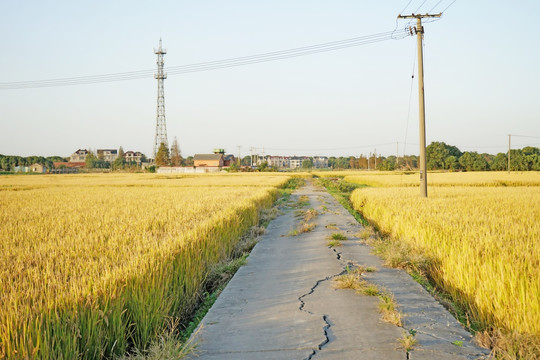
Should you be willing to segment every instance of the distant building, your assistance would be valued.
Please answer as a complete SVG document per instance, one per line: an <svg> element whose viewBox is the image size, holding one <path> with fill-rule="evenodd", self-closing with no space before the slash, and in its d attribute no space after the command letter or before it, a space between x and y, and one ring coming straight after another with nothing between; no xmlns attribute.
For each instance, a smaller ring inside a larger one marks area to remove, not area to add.
<svg viewBox="0 0 540 360"><path fill-rule="evenodd" d="M98 149L97 152L97 156L98 158L111 163L115 161L118 156L118 150L116 149Z"/></svg>
<svg viewBox="0 0 540 360"><path fill-rule="evenodd" d="M88 150L84 149L80 149L73 153L70 158L70 162L85 162L88 154Z"/></svg>
<svg viewBox="0 0 540 360"><path fill-rule="evenodd" d="M31 164L29 172L30 171L31 172L41 173L45 173L47 172L47 168L44 166L38 163L36 163L32 165Z"/></svg>
<svg viewBox="0 0 540 360"><path fill-rule="evenodd" d="M143 154L140 152L128 151L124 153L124 158L126 162L131 163L135 163L139 165L141 164Z"/></svg>
<svg viewBox="0 0 540 360"><path fill-rule="evenodd" d="M231 154L225 155L225 150L220 148L216 148L218 149L214 149L214 154L195 154L193 158L194 163L193 167L227 167L232 165L236 161L235 156Z"/></svg>
<svg viewBox="0 0 540 360"><path fill-rule="evenodd" d="M80 168L84 168L87 164L84 162L53 162L53 168L48 171L52 174L57 174L74 173L78 173Z"/></svg>
<svg viewBox="0 0 540 360"><path fill-rule="evenodd" d="M15 173L22 172L20 173L25 173L29 172L29 167L27 166L15 166L13 170Z"/></svg>
<svg viewBox="0 0 540 360"><path fill-rule="evenodd" d="M227 154L229 155L224 155L224 167L228 167L235 163L236 159L233 154Z"/></svg>
<svg viewBox="0 0 540 360"><path fill-rule="evenodd" d="M289 157L285 156L271 156L269 155L264 158L264 162L265 160L269 166L280 169L283 168L289 168L290 166Z"/></svg>
<svg viewBox="0 0 540 360"><path fill-rule="evenodd" d="M316 168L328 168L328 157L324 156L316 156L314 157L313 158L313 167Z"/></svg>
<svg viewBox="0 0 540 360"><path fill-rule="evenodd" d="M299 156L294 156L289 158L289 167L293 169L302 167L302 162L307 159L307 157Z"/></svg>
<svg viewBox="0 0 540 360"><path fill-rule="evenodd" d="M224 158L223 154L195 154L193 159L194 161L194 166L197 167L223 167L224 165Z"/></svg>

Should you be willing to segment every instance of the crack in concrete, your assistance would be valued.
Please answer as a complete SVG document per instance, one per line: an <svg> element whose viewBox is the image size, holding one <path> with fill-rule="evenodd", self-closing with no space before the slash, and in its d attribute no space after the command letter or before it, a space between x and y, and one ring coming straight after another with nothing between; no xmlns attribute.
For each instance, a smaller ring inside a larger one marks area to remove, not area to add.
<svg viewBox="0 0 540 360"><path fill-rule="evenodd" d="M302 299L314 293L315 290L322 282L330 280L336 277L347 273L347 269L345 269L337 274L332 275L322 279L317 280L314 286L311 287L309 291L298 298L300 302L299 310L307 313L311 315L316 315L310 311L305 309L306 302ZM326 314L323 314L322 318L325 324L323 328L324 336L324 340L318 344L317 349L313 349L311 354L303 360L311 360L317 353L319 351L330 342L328 333L331 325Z"/></svg>
<svg viewBox="0 0 540 360"><path fill-rule="evenodd" d="M335 254L337 258L337 260L341 260L341 254L343 253L339 252L336 252L338 251L334 248L332 248L332 249Z"/></svg>

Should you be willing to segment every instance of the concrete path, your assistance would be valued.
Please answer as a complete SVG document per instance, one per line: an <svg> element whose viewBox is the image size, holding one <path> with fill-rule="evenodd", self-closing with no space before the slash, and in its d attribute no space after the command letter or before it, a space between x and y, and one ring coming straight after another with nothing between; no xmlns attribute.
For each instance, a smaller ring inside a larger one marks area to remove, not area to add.
<svg viewBox="0 0 540 360"><path fill-rule="evenodd" d="M308 185L292 194L293 201L302 195L309 196L310 204L303 209L314 208L320 213L312 222L318 223L313 231L293 236L287 236L302 220L294 216L294 209L290 209L271 222L267 230L249 256L247 265L240 268L201 323L201 329L194 337L197 344L197 355L190 358L214 360L269 359L364 359L374 360L413 359L483 359L488 352L474 345L471 335L463 329L451 315L405 272L383 267L379 258L370 254L370 248L353 236L362 228L350 214L324 189ZM404 317L402 328L382 321L378 309L378 297L359 295L349 289L334 289L332 279L342 273L349 264L373 266L378 270L368 274L365 279L392 292ZM418 345L409 353L399 347L398 340L409 329L415 329ZM335 250L327 247L328 237L337 230L347 235L348 240ZM327 229L326 225L340 229Z"/></svg>

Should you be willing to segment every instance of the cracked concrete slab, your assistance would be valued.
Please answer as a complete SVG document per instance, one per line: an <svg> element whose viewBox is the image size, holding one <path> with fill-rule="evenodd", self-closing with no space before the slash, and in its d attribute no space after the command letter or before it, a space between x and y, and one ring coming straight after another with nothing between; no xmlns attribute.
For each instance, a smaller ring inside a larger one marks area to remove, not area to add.
<svg viewBox="0 0 540 360"><path fill-rule="evenodd" d="M313 231L295 236L286 236L299 222L291 210L273 220L250 255L247 264L238 271L204 318L194 339L198 344L197 356L189 358L210 359L405 359L480 359L488 352L474 345L471 337L451 315L405 272L383 267L380 259L370 253L370 249L352 236L362 228L356 221L331 195L309 184L295 192L293 199L305 194L311 199L308 207L319 210L319 216L311 221L318 224ZM381 321L377 308L378 298L359 295L352 290L344 289L336 290L332 285L332 279L343 272L349 262L375 267L379 270L369 274L369 280L393 293L404 316L404 329ZM408 354L398 347L398 341L406 329L416 329L419 346ZM340 248L329 249L326 243L328 236L337 231L324 226L330 224L349 237ZM456 340L464 343L461 347L451 344Z"/></svg>

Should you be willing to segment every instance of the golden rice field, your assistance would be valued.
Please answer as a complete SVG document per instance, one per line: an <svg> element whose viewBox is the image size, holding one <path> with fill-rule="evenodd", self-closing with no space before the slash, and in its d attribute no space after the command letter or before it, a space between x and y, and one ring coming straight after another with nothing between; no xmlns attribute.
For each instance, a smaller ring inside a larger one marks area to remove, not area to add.
<svg viewBox="0 0 540 360"><path fill-rule="evenodd" d="M432 180L427 199L419 197L419 188L411 187L414 182L418 183L418 175L357 175L345 178L349 181L372 186L355 190L350 198L354 206L383 231L388 233L431 257L434 261L434 271L431 275L439 286L447 290L455 301L463 306L486 328L496 328L508 332L540 336L540 173L445 173L429 174L428 179Z"/></svg>
<svg viewBox="0 0 540 360"><path fill-rule="evenodd" d="M442 187L463 186L487 187L524 186L540 186L540 172L534 172L512 173L504 172L455 172L451 173L428 173L428 186ZM419 186L419 177L418 173L389 172L370 172L365 171L345 174L344 175L344 181L380 187L410 187Z"/></svg>
<svg viewBox="0 0 540 360"><path fill-rule="evenodd" d="M92 359L124 354L130 347L145 348L153 337L162 331L167 318L184 318L195 306L210 265L228 257L240 235L258 222L260 208L270 206L276 197L278 187L286 183L290 176L249 174L189 176L161 176L153 174L103 174L99 175L76 175L0 176L0 358L17 359L29 358L46 359Z"/></svg>

